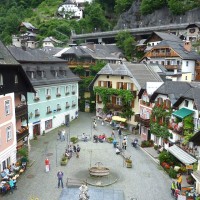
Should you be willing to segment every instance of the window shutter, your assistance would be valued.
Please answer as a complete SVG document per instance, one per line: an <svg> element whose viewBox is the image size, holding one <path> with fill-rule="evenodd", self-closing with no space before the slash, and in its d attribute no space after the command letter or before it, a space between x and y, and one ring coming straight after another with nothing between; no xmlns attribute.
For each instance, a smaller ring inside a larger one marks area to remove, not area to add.
<svg viewBox="0 0 200 200"><path fill-rule="evenodd" d="M112 104L116 104L116 97L114 96L112 96Z"/></svg>
<svg viewBox="0 0 200 200"><path fill-rule="evenodd" d="M117 82L117 89L119 89L119 82Z"/></svg>
<svg viewBox="0 0 200 200"><path fill-rule="evenodd" d="M124 83L123 85L123 89L127 90L127 83Z"/></svg>
<svg viewBox="0 0 200 200"><path fill-rule="evenodd" d="M134 84L132 83L131 83L131 90L132 92L134 88Z"/></svg>
<svg viewBox="0 0 200 200"><path fill-rule="evenodd" d="M101 81L98 81L98 85L100 88L101 84Z"/></svg>
<svg viewBox="0 0 200 200"><path fill-rule="evenodd" d="M107 82L105 80L103 83L104 88L105 87L107 87Z"/></svg>
<svg viewBox="0 0 200 200"><path fill-rule="evenodd" d="M134 108L134 100L132 100L131 107Z"/></svg>

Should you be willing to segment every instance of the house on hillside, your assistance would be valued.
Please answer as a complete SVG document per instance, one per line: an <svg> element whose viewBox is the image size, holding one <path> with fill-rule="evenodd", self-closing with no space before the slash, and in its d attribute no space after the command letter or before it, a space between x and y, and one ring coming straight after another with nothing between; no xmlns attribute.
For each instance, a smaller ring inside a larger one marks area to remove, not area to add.
<svg viewBox="0 0 200 200"><path fill-rule="evenodd" d="M182 81L193 80L198 80L200 72L199 62L200 60L200 56L195 52L191 50L191 43L187 41L183 42L181 41L177 41L163 40L146 53L141 60L142 63L155 63L163 65L169 71L171 71L175 73L179 72L183 72L187 74L182 74ZM190 78L188 73L192 73Z"/></svg>
<svg viewBox="0 0 200 200"><path fill-rule="evenodd" d="M135 127L139 123L135 121L135 116L130 114L126 115L126 113L130 113L139 114L138 96L138 92L143 88L145 88L147 83L149 83L152 89L157 87L162 81L158 74L151 70L148 65L142 64L136 64L126 62L119 64L113 64L109 63L104 66L97 74L94 79L89 86L93 86L93 88L96 93L96 116L105 119L107 116L107 114L118 115L125 117L127 119L128 127L131 132Z"/></svg>
<svg viewBox="0 0 200 200"><path fill-rule="evenodd" d="M1 171L9 166L13 163L15 163L17 159L16 155L17 151L15 150L20 148L24 145L28 146L28 137L29 133L28 126L28 111L26 101L27 103L27 92L35 92L33 87L22 67L14 58L0 40L0 104L1 106L0 113L0 171Z"/></svg>
<svg viewBox="0 0 200 200"><path fill-rule="evenodd" d="M13 35L12 38L12 44L17 47L21 47L23 46L31 48L36 48L37 46L36 36L37 36L38 29L31 24L32 23L26 22L22 22L19 27L19 35Z"/></svg>
<svg viewBox="0 0 200 200"><path fill-rule="evenodd" d="M39 49L22 48L18 48L14 46L10 46L9 50L15 58L22 66L34 88L36 92L35 94L28 93L28 108L29 128L30 138L32 139L34 135L41 135L45 131L46 133L62 124L67 124L71 121L77 117L78 111L78 84L79 78L73 74L66 64L66 61L56 58L50 55Z"/></svg>
<svg viewBox="0 0 200 200"><path fill-rule="evenodd" d="M196 41L200 39L200 23L196 22L197 23L192 23L187 26L186 29L186 36L187 36L186 40L190 41L193 42L191 41Z"/></svg>
<svg viewBox="0 0 200 200"><path fill-rule="evenodd" d="M46 37L43 41L43 47L52 47L56 46L64 44L63 43L63 42L58 40L53 37L49 36L51 37Z"/></svg>
<svg viewBox="0 0 200 200"><path fill-rule="evenodd" d="M63 52L62 50L62 54L58 53L58 54L54 56L58 56L63 59L67 61L68 66L72 69L77 67L78 66L83 66L85 69L85 76L89 76L90 74L89 68L91 65L95 65L98 61L102 61L106 63L117 63L123 60L124 60L124 56L122 52L116 45L112 45L98 44L89 43L81 46L73 46L67 49Z"/></svg>

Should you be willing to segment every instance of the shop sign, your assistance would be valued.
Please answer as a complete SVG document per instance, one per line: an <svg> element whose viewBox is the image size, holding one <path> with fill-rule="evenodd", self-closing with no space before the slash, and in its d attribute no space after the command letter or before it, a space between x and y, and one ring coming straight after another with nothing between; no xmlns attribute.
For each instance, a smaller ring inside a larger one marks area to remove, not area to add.
<svg viewBox="0 0 200 200"><path fill-rule="evenodd" d="M186 169L193 169L193 165L186 165Z"/></svg>

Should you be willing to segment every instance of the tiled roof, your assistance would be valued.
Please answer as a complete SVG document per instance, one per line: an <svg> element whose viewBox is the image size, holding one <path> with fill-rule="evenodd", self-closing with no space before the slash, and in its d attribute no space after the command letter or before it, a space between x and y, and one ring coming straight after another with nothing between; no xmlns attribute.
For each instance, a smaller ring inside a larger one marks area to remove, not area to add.
<svg viewBox="0 0 200 200"><path fill-rule="evenodd" d="M18 62L51 62L66 62L61 59L54 57L49 54L48 54L40 49L35 49L27 48L24 50L21 48L13 46L9 46L8 48L11 53L15 58Z"/></svg>
<svg viewBox="0 0 200 200"><path fill-rule="evenodd" d="M43 47L41 50L47 53L52 56L58 57L60 57L55 55L63 49L64 48L58 47Z"/></svg>
<svg viewBox="0 0 200 200"><path fill-rule="evenodd" d="M125 62L121 64L111 64L109 63L104 66L98 73L97 75L106 74L121 76L129 76L133 81L138 88L139 89L144 88L147 82L162 82L162 80L157 73L152 70L148 65L142 64L137 63L137 64L132 63L128 62Z"/></svg>
<svg viewBox="0 0 200 200"><path fill-rule="evenodd" d="M23 25L28 29L38 29L31 24L32 23L26 22L22 22Z"/></svg>
<svg viewBox="0 0 200 200"><path fill-rule="evenodd" d="M63 54L74 54L78 57L90 57L94 59L105 60L119 60L123 57L124 57L121 50L115 45L111 45L95 44L91 44L93 45L75 46L74 46L66 50Z"/></svg>
<svg viewBox="0 0 200 200"><path fill-rule="evenodd" d="M0 42L0 64L7 65L19 65L19 64L11 54L1 41Z"/></svg>
<svg viewBox="0 0 200 200"><path fill-rule="evenodd" d="M51 56L43 51L39 49L35 49L33 50L28 48L25 52L22 48L20 48L11 46L9 49L18 61L22 66L27 75L28 75L29 79L33 85L34 86L36 86L54 84L71 82L75 81L76 82L80 80L81 79L71 72L71 71L67 66L66 61ZM40 74L39 76L39 71L44 71L45 75L45 78L42 78ZM30 71L35 72L35 77L31 79ZM54 72L57 71L58 75L56 78ZM61 71L65 71L65 75L61 73Z"/></svg>
<svg viewBox="0 0 200 200"><path fill-rule="evenodd" d="M164 47L168 46L166 47L171 47L175 52L179 54L182 59L195 60L200 60L200 55L199 55L194 51L189 51L185 50L182 40L181 42L170 41L164 40L162 41L154 47L160 47L164 46Z"/></svg>
<svg viewBox="0 0 200 200"><path fill-rule="evenodd" d="M154 32L155 34L159 36L162 40L171 41L178 42L182 42L182 40L177 36L175 34L162 32Z"/></svg>
<svg viewBox="0 0 200 200"><path fill-rule="evenodd" d="M151 100L155 100L155 98L156 98L158 94L162 94L167 95L170 99L173 105L183 94L185 94L191 87L191 85L187 82L170 81L167 81L161 85L154 93L151 98Z"/></svg>

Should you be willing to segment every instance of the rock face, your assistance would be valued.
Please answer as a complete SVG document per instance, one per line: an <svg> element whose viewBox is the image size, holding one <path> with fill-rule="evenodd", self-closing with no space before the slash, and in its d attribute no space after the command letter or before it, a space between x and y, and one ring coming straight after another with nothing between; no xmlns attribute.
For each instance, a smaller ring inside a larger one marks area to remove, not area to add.
<svg viewBox="0 0 200 200"><path fill-rule="evenodd" d="M114 27L115 30L120 29L130 28L145 27L157 26L161 25L174 24L187 23L200 22L200 8L197 8L187 12L183 15L173 15L169 10L167 7L157 10L154 13L143 16L140 12L139 10L141 2L141 0L135 0L133 4L129 10L121 15L115 28Z"/></svg>

